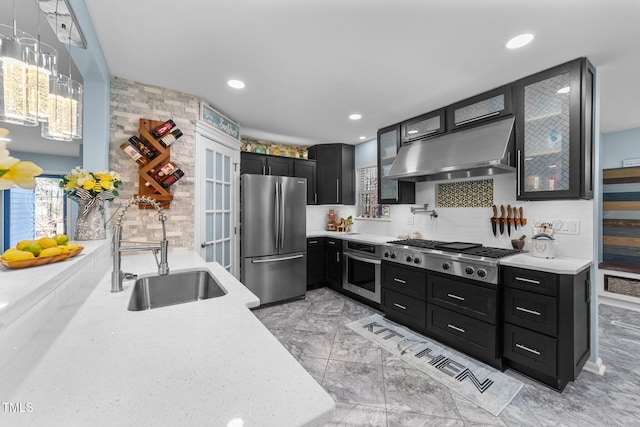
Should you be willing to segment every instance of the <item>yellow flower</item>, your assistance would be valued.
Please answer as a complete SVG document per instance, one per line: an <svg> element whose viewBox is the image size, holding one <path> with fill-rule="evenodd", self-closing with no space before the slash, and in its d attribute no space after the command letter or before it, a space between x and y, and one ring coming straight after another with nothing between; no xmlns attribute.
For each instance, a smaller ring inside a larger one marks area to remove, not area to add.
<svg viewBox="0 0 640 427"><path fill-rule="evenodd" d="M20 187L27 189L33 189L36 185L34 177L43 173L43 169L29 161L18 161L9 167L7 171L0 176L0 189L9 189L14 183Z"/></svg>
<svg viewBox="0 0 640 427"><path fill-rule="evenodd" d="M100 182L100 186L105 190L111 190L113 186L113 182L110 180L101 180Z"/></svg>
<svg viewBox="0 0 640 427"><path fill-rule="evenodd" d="M6 148L6 142L0 142L0 170L6 170L8 169L19 161L19 159L10 156L9 152Z"/></svg>
<svg viewBox="0 0 640 427"><path fill-rule="evenodd" d="M82 187L86 190L88 191L93 189L95 187L96 183L94 180L88 179L89 180L84 180L83 184L82 182ZM80 183L80 180L77 182Z"/></svg>

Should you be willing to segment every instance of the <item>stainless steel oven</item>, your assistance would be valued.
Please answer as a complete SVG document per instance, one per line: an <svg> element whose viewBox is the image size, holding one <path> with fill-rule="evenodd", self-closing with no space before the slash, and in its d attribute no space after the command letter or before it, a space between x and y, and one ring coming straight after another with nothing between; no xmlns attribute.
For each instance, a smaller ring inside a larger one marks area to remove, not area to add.
<svg viewBox="0 0 640 427"><path fill-rule="evenodd" d="M381 246L373 244L344 241L343 248L343 257L344 261L343 280L342 287L346 290L352 292L378 304L381 302Z"/></svg>

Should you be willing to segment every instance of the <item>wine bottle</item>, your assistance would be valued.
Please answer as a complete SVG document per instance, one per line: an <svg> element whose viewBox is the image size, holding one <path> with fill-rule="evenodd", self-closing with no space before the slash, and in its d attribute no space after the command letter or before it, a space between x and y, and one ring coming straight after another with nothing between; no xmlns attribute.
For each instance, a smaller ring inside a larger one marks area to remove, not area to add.
<svg viewBox="0 0 640 427"><path fill-rule="evenodd" d="M181 137L183 134L180 130L176 128L176 129L172 131L163 137L159 140L160 143L163 147L167 147L174 143L177 139Z"/></svg>
<svg viewBox="0 0 640 427"><path fill-rule="evenodd" d="M174 121L173 120L169 120L159 126L155 129L151 131L152 136L157 139L161 138L162 136L166 134L173 129L176 125Z"/></svg>
<svg viewBox="0 0 640 427"><path fill-rule="evenodd" d="M140 166L144 166L144 165L148 164L148 160L131 144L128 141L120 145L120 149L130 158L134 161Z"/></svg>
<svg viewBox="0 0 640 427"><path fill-rule="evenodd" d="M156 155L141 139L136 136L132 136L129 140L130 144L131 144L144 156L148 159L152 159L156 157Z"/></svg>
<svg viewBox="0 0 640 427"><path fill-rule="evenodd" d="M184 176L184 172L180 169L177 169L170 175L161 182L161 186L165 188L167 188L174 184L179 179Z"/></svg>

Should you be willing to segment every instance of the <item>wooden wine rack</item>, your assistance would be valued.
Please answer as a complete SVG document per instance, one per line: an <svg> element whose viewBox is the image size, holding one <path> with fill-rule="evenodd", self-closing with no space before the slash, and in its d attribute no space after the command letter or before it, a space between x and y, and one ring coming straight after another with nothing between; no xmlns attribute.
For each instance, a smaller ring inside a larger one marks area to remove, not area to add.
<svg viewBox="0 0 640 427"><path fill-rule="evenodd" d="M139 168L138 172L139 176L139 193L134 196L147 196L157 201L163 209L169 209L173 197L168 189L161 186L160 183L153 179L149 173L151 169L158 169L161 164L165 164L170 161L170 147L165 147L156 139L151 135L151 131L165 122L141 118L139 126L139 135L142 140L156 148L159 154L146 165ZM139 209L153 209L152 206L145 204L138 204ZM158 193L154 193L154 189L158 191ZM150 186L144 184L148 182Z"/></svg>

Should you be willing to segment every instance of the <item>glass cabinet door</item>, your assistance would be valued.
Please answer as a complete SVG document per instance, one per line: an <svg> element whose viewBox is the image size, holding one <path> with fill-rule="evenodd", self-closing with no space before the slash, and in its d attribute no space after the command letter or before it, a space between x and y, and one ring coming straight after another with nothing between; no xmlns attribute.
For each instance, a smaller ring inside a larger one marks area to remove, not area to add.
<svg viewBox="0 0 640 427"><path fill-rule="evenodd" d="M521 162L523 169L523 181L521 185L524 192L551 191L559 191L570 190L570 178L569 174L571 161L570 106L570 100L572 96L570 84L570 73L566 72L555 76L524 86L524 133L523 150Z"/></svg>
<svg viewBox="0 0 640 427"><path fill-rule="evenodd" d="M398 150L399 132L398 126L393 127L379 132L378 139L380 178L379 185L380 203L384 203L384 201L398 201L398 180L385 179L397 155Z"/></svg>
<svg viewBox="0 0 640 427"><path fill-rule="evenodd" d="M448 130L456 129L483 123L484 122L508 115L512 113L512 85L506 85L458 102L447 107L447 112Z"/></svg>
<svg viewBox="0 0 640 427"><path fill-rule="evenodd" d="M429 113L420 116L406 121L401 124L401 143L404 144L409 143L417 139L430 137L445 132L444 108L436 111Z"/></svg>

